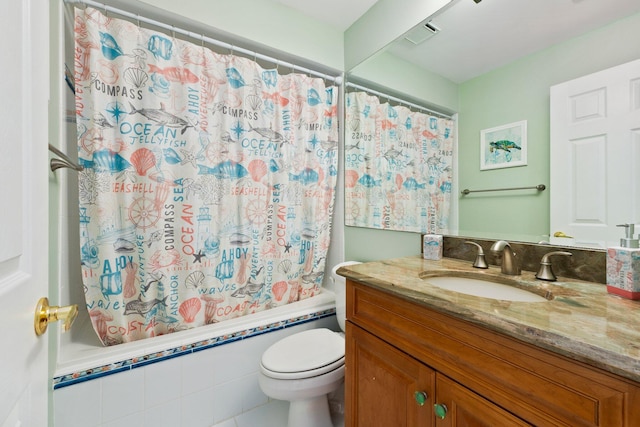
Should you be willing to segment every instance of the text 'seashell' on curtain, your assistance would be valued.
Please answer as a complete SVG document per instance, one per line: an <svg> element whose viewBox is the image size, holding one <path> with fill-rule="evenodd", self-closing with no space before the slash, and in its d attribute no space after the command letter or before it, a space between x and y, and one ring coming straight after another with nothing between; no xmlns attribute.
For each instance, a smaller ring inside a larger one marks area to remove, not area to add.
<svg viewBox="0 0 640 427"><path fill-rule="evenodd" d="M434 116L381 102L379 98L360 91L346 93L345 182L345 225L424 233L447 233L450 211L454 130L454 120Z"/></svg>
<svg viewBox="0 0 640 427"><path fill-rule="evenodd" d="M81 257L87 307L96 333L106 346L217 322L314 296L321 286L328 246L336 180L338 128L336 87L326 86L324 80L299 74L280 75L277 69L264 69L250 59L215 53L208 48L106 16L96 9L75 10L75 79L79 161L86 168L79 176Z"/></svg>

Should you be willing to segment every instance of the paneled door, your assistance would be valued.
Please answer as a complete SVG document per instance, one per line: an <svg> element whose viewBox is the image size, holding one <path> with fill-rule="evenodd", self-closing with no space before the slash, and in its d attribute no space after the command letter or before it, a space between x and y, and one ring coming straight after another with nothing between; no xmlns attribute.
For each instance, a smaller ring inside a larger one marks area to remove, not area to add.
<svg viewBox="0 0 640 427"><path fill-rule="evenodd" d="M49 1L45 0L3 1L0 17L0 92L2 96L0 102L0 182L2 186L0 216L0 313L2 320L0 331L0 427L41 427L47 425L47 374L48 335L37 337L34 330L34 314L39 298L47 295L48 247L48 150L49 47L48 20Z"/></svg>
<svg viewBox="0 0 640 427"><path fill-rule="evenodd" d="M619 238L624 236L624 230L615 226L624 223L640 223L640 59L551 87L550 122L550 152L551 174L550 178L551 234L560 231L575 237L577 245L601 248L619 244Z"/></svg>

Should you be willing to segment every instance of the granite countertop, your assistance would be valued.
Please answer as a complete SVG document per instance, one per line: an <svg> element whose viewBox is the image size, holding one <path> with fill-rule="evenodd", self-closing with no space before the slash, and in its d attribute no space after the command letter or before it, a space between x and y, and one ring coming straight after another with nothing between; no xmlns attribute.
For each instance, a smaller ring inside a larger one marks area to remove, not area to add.
<svg viewBox="0 0 640 427"><path fill-rule="evenodd" d="M521 276L504 276L498 267L492 266L486 270L473 268L470 262L447 258L437 261L425 260L420 256L414 256L343 266L336 272L345 277L394 294L423 306L490 329L629 379L640 382L640 302L629 300L607 293L605 285L560 277L557 282L545 282L536 279L533 272L523 271ZM427 275L440 272L479 278L516 279L521 288L552 296L551 300L540 302L520 302L497 300L472 296L445 290L429 284Z"/></svg>

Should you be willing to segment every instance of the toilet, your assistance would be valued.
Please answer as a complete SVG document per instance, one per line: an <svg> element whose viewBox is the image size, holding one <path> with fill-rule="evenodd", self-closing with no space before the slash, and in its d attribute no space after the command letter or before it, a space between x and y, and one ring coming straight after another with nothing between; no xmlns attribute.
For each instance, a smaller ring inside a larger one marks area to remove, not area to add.
<svg viewBox="0 0 640 427"><path fill-rule="evenodd" d="M273 344L263 353L260 364L259 385L263 392L270 398L289 401L288 427L333 427L331 420L327 395L341 386L344 380L344 367L345 345L344 334L324 328L319 328L296 333L284 338ZM346 299L345 278L336 274L337 269L343 266L357 264L358 262L349 261L337 264L332 270L331 277L335 286L336 302L336 315L340 327L344 332L346 315Z"/></svg>

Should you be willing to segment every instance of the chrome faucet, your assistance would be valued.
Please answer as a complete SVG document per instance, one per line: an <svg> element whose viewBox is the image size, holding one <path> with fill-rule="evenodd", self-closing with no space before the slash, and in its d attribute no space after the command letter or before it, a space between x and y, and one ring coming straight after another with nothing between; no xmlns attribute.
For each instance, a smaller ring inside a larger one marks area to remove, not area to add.
<svg viewBox="0 0 640 427"><path fill-rule="evenodd" d="M549 281L553 281L558 280L554 273L552 269L552 265L550 259L550 257L555 255L572 256L572 252L562 251L554 251L546 254L541 258L540 268L538 272L535 276L537 279Z"/></svg>
<svg viewBox="0 0 640 427"><path fill-rule="evenodd" d="M502 256L501 273L508 275L521 275L521 269L517 261L515 252L511 248L508 242L503 240L499 240L494 243L491 248L491 252L497 256Z"/></svg>

